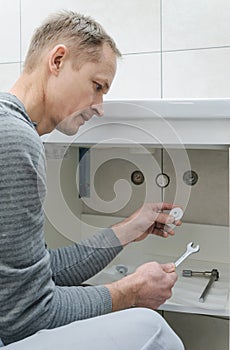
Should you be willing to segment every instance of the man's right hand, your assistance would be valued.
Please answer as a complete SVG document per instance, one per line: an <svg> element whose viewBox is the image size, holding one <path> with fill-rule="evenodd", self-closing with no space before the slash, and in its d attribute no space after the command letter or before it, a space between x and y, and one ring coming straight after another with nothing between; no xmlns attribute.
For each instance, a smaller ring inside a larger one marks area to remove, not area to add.
<svg viewBox="0 0 230 350"><path fill-rule="evenodd" d="M156 309L168 299L172 294L172 289L177 279L177 275L175 271L175 267L174 263L162 264L155 262L148 262L137 268L135 272L113 283L106 285L110 292L112 297L113 311L116 311L128 308L134 305L140 307L144 307L152 309Z"/></svg>

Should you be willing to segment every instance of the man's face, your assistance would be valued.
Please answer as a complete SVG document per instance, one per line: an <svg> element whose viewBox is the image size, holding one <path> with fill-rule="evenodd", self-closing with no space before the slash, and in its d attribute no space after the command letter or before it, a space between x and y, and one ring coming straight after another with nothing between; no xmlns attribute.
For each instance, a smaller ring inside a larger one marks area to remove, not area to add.
<svg viewBox="0 0 230 350"><path fill-rule="evenodd" d="M48 106L52 125L65 134L72 135L76 133L81 125L82 125L94 115L102 116L103 114L102 104L103 100L103 95L107 93L112 83L116 70L116 56L110 47L105 45L102 50L102 56L100 62L87 62L82 65L80 69L76 70L72 69L72 63L70 59L63 61L63 67L60 71L57 77L53 77L48 83L48 90L52 92L49 96Z"/></svg>

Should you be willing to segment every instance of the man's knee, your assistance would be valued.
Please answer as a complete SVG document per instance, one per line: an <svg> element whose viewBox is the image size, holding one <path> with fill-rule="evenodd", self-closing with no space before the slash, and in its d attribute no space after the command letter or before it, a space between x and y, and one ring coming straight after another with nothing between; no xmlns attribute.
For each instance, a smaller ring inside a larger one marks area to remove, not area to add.
<svg viewBox="0 0 230 350"><path fill-rule="evenodd" d="M141 350L157 349L158 344L160 349L175 350L184 350L183 344L181 340L161 315L157 312L149 309L143 308L136 308L134 312L138 318L142 327L148 328L151 335L148 342L143 346Z"/></svg>

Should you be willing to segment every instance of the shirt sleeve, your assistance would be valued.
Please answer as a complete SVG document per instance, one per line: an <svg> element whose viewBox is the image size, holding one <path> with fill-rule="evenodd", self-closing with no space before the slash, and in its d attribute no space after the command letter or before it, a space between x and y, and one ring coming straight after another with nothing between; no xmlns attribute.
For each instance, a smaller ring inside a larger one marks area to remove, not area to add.
<svg viewBox="0 0 230 350"><path fill-rule="evenodd" d="M79 285L100 271L111 262L111 261L122 249L120 242L114 233L112 229L108 228L98 232L92 237L79 243L69 246L60 248L56 250L49 250L50 254L51 268L55 284L62 286L70 286Z"/></svg>
<svg viewBox="0 0 230 350"><path fill-rule="evenodd" d="M0 254L0 337L5 345L27 337L42 329L48 329L64 325L74 321L104 314L112 311L112 300L108 289L104 286L83 287L79 286L68 287L71 283L78 284L98 271L106 264L121 250L118 240L110 229L100 232L93 238L81 244L49 252L45 247L44 234L43 230L44 220L42 203L44 199L46 191L44 150L41 142L35 130L21 120L11 118L7 115L0 118ZM101 247L102 241L106 242L106 248ZM111 240L111 248L107 243Z"/></svg>

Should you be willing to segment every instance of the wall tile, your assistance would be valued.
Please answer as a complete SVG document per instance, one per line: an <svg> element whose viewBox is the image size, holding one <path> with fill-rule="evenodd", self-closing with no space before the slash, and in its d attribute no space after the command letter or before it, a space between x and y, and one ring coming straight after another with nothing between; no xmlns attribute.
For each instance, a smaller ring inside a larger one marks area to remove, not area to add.
<svg viewBox="0 0 230 350"><path fill-rule="evenodd" d="M230 60L230 48L225 48L221 49L214 49L174 52L163 53L163 97L166 98L217 98L230 97L230 68L229 64Z"/></svg>
<svg viewBox="0 0 230 350"><path fill-rule="evenodd" d="M19 0L1 0L0 23L0 63L11 62L20 62L20 11Z"/></svg>
<svg viewBox="0 0 230 350"><path fill-rule="evenodd" d="M98 20L115 40L118 46L123 53L127 53L153 51L160 51L160 0L131 0L127 1L119 0L98 0L94 2L91 0L49 0L49 2L42 0L38 2L33 2L30 0L21 0L22 5L22 53L24 58L31 37L34 30L48 14L61 9L68 9L78 11L91 16Z"/></svg>
<svg viewBox="0 0 230 350"><path fill-rule="evenodd" d="M160 0L111 0L101 0L93 2L90 0L80 0L78 4L79 9L85 13L96 17L104 26L116 41L122 53L158 51L160 50Z"/></svg>
<svg viewBox="0 0 230 350"><path fill-rule="evenodd" d="M230 28L229 24L230 18L230 4L229 0L185 0L162 0L163 20L163 50L197 48L230 45Z"/></svg>
<svg viewBox="0 0 230 350"><path fill-rule="evenodd" d="M59 10L68 8L73 9L70 7L70 3L73 3L73 1L67 0L52 0L48 1L42 0L38 2L33 2L29 0L21 0L21 20L22 24L21 25L22 55L22 59L24 60L30 41L34 31L49 14Z"/></svg>
<svg viewBox="0 0 230 350"><path fill-rule="evenodd" d="M98 0L94 3L90 0L50 0L49 2L42 0L38 3L30 0L21 0L22 16L22 55L24 56L33 31L49 13L65 8L75 10L89 14L98 19L115 39L120 49L125 53L129 52L140 53L144 51L160 51L160 25L159 21L160 7L160 0L127 1L115 0L108 1L104 0ZM188 0L185 2L181 0L162 1L163 11L163 49L168 50L182 48L217 46L230 44L230 30L227 22L230 4L228 0L205 0L201 2ZM229 97L229 49L214 49L210 50L200 50L185 52L163 53L163 84L164 92L163 97ZM128 55L124 57L123 62L119 65L118 74L113 84L111 92L108 94L108 98L153 98L160 97L160 54L148 55Z"/></svg>
<svg viewBox="0 0 230 350"><path fill-rule="evenodd" d="M0 64L0 91L7 91L11 88L13 84L19 76L20 72L20 63L15 63L17 64Z"/></svg>
<svg viewBox="0 0 230 350"><path fill-rule="evenodd" d="M156 98L160 98L161 91L160 80L160 54L140 54L136 55L131 55L125 56L120 60L118 60L118 68L116 76L111 88L111 90L106 96L105 100L114 99L137 99Z"/></svg>

